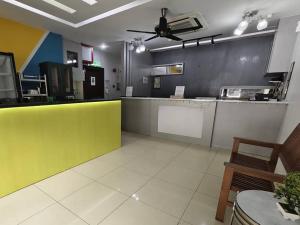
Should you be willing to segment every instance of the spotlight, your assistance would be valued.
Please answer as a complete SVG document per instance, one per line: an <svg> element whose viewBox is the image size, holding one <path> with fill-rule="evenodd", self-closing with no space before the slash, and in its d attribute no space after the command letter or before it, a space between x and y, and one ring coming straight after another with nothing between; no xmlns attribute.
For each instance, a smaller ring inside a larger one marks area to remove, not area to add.
<svg viewBox="0 0 300 225"><path fill-rule="evenodd" d="M147 47L143 44L139 46L140 52L145 52L146 48Z"/></svg>
<svg viewBox="0 0 300 225"><path fill-rule="evenodd" d="M236 28L234 31L234 35L238 36L242 35L244 31L239 29L240 28Z"/></svg>
<svg viewBox="0 0 300 225"><path fill-rule="evenodd" d="M247 20L243 20L243 22L242 20L238 26L238 29L244 31L246 30L249 24L249 22Z"/></svg>
<svg viewBox="0 0 300 225"><path fill-rule="evenodd" d="M263 19L259 20L259 21L257 25L257 30L260 30L258 31L266 29L268 26L268 21L266 19Z"/></svg>
<svg viewBox="0 0 300 225"><path fill-rule="evenodd" d="M133 51L134 49L134 45L135 44L131 43L129 45L129 51Z"/></svg>
<svg viewBox="0 0 300 225"><path fill-rule="evenodd" d="M139 45L136 49L136 53L140 54L141 52L140 46Z"/></svg>

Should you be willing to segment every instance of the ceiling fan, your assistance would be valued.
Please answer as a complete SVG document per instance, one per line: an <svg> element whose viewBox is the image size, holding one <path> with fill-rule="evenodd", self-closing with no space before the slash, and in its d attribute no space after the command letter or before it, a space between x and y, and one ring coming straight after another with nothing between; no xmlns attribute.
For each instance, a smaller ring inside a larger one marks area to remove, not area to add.
<svg viewBox="0 0 300 225"><path fill-rule="evenodd" d="M168 9L166 8L162 8L161 10L162 16L159 21L159 25L156 26L153 32L149 31L129 30L126 31L130 32L141 33L150 34L154 34L154 36L145 40L145 41L149 41L156 38L160 37L169 39L177 41L182 41L182 39L174 35L177 34L178 34L190 31L195 31L203 27L200 25L192 27L174 30L171 30L171 29L166 18L166 16Z"/></svg>

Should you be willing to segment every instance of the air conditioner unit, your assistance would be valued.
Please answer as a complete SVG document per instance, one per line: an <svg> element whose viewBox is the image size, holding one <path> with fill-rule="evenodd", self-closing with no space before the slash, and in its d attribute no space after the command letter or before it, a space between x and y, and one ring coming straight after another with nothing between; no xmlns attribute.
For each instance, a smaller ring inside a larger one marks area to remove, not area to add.
<svg viewBox="0 0 300 225"><path fill-rule="evenodd" d="M199 31L200 30L207 29L207 23L204 18L203 16L198 13L189 13L191 14L187 14L181 15L177 17L169 19L168 24L170 26L171 30L175 30L193 27L196 27L200 25L201 28L197 29L199 30L185 32L180 34L185 34Z"/></svg>

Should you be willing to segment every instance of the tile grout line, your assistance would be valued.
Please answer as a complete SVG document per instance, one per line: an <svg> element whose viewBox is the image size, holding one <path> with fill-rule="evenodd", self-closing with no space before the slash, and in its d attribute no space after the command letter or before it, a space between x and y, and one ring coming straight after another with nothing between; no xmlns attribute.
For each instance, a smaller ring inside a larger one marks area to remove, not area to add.
<svg viewBox="0 0 300 225"><path fill-rule="evenodd" d="M177 153L175 157L167 163L166 164L166 165L161 168L158 172L151 176L150 177L148 181L138 189L134 192L136 193L138 192L148 184L155 176L170 164L178 155L184 151L184 150L181 152ZM132 196L129 196L126 200L115 209L102 220L96 225L101 225L102 222L110 216L123 205L130 199L132 199ZM170 215L161 210L154 207L150 205L146 204L142 201L143 204L147 205L147 206L164 213L165 214L169 215L170 217L171 215ZM173 216L172 214L172 217L174 217L174 218L178 219L178 218Z"/></svg>
<svg viewBox="0 0 300 225"><path fill-rule="evenodd" d="M192 201L194 197L197 193L201 184L202 184L205 175L204 175L198 185L192 196L187 205L184 211L181 216L178 224L176 225L178 225L182 222L186 222L183 219L184 215L186 212ZM202 172L205 174L206 174L209 168L209 165L206 170ZM211 164L213 160L214 160L216 156L216 153L215 155L210 161ZM188 223L190 224L189 221Z"/></svg>
<svg viewBox="0 0 300 225"><path fill-rule="evenodd" d="M56 200L47 193L38 187L37 188L45 194L56 202L55 204L57 204L64 208L72 214L77 218L84 222L85 223L89 225L90 224L74 212L68 208L63 205L62 203L57 200ZM91 184L90 182L89 184L85 186L85 187Z"/></svg>

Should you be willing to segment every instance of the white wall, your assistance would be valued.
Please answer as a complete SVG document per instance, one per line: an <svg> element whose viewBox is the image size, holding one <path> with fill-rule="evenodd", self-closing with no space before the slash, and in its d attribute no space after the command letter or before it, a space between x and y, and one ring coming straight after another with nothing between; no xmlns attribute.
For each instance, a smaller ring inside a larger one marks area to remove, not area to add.
<svg viewBox="0 0 300 225"><path fill-rule="evenodd" d="M122 92L117 90L117 83L122 81L121 80L121 72L122 68L121 61L121 52L118 54L111 54L95 48L94 51L94 62L104 68L105 80L105 98L107 99L111 99L120 98ZM118 70L115 74L113 71L114 68ZM121 89L121 85L120 83L120 87Z"/></svg>
<svg viewBox="0 0 300 225"><path fill-rule="evenodd" d="M268 69L269 72L285 72L289 70L290 65L297 36L296 35L295 31L297 24L297 23L300 19L300 15L297 16L289 17L281 19L279 23L278 29L275 36L273 47L270 59L270 61Z"/></svg>
<svg viewBox="0 0 300 225"><path fill-rule="evenodd" d="M289 89L287 95L288 107L281 127L280 134L278 138L279 143L283 143L300 121L300 33L298 33L293 55L292 60L292 62L295 61L295 65L291 80ZM280 173L285 174L285 171L283 167L281 162L279 161L278 166L277 164L276 172Z"/></svg>

